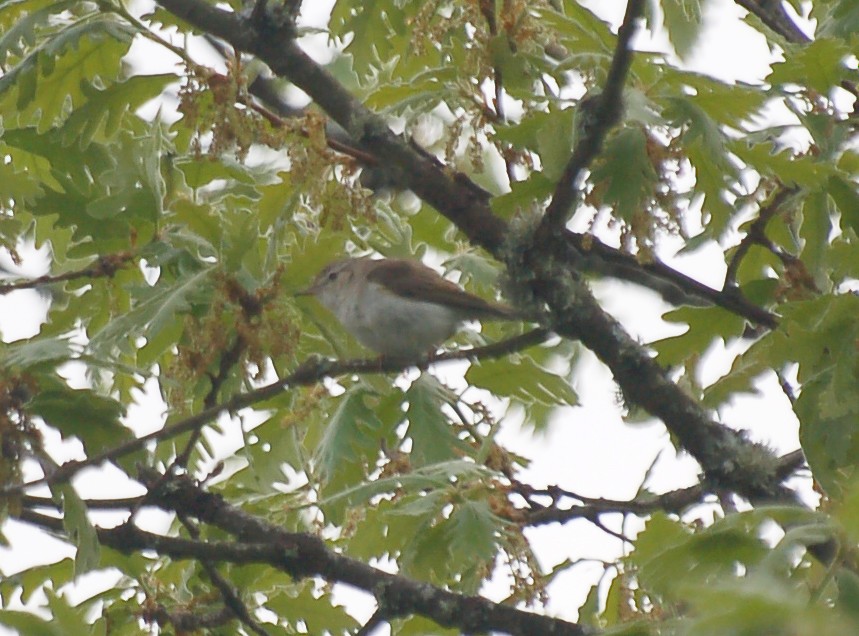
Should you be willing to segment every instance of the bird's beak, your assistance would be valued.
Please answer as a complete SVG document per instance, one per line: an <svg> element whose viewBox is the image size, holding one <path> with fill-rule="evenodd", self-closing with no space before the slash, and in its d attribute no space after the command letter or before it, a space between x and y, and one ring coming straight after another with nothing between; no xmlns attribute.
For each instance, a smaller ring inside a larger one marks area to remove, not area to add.
<svg viewBox="0 0 859 636"><path fill-rule="evenodd" d="M294 293L294 297L309 296L315 296L319 289L319 286L316 282L308 287L298 291Z"/></svg>

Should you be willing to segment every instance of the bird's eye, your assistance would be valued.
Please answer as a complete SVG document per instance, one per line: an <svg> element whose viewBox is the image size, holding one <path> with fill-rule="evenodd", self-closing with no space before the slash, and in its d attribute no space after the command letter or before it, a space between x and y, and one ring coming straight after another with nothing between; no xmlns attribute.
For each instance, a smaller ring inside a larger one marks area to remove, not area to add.
<svg viewBox="0 0 859 636"><path fill-rule="evenodd" d="M333 271L327 275L327 280L332 281L336 280L337 277L339 272Z"/></svg>

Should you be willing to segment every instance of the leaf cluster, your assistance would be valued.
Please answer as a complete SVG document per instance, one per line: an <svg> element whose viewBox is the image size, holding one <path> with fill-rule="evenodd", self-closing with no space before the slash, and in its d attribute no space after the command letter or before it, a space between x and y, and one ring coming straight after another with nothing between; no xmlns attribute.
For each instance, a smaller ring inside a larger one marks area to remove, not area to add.
<svg viewBox="0 0 859 636"><path fill-rule="evenodd" d="M419 192L423 175L406 175L356 108L340 127L367 133L345 145L320 104L292 112L255 94L268 74L236 51L216 66L175 43L208 31L166 3L149 15L135 15L126 3L19 0L0 3L0 244L13 257L34 246L48 254L50 273L32 282L18 277L0 290L24 307L26 288L43 291L48 313L31 337L0 345L0 513L61 537L76 556L10 573L0 581L0 623L27 633L144 634L152 624L208 633L349 633L360 625L336 599L337 576L291 577L273 561L193 558L165 545L162 551L102 544L107 510L121 510L129 528L146 515L149 501L134 484L140 467L189 474L245 514L289 532L324 539L327 553L381 566L464 599L503 577L509 602L531 607L554 600L565 574L582 570L573 560L548 568L531 527L548 511L631 543L628 554L605 561L600 580L578 579L590 591L575 624L557 622L558 633L812 633L847 634L857 630L856 530L857 310L859 201L855 70L859 16L851 0L816 0L814 41L798 41L771 30L769 16L750 14L745 20L782 53L758 86L728 82L684 68L707 26L706 2L693 0L652 2L646 23L667 33L672 53L635 53L624 80L620 120L606 127L600 151L575 184L558 184L577 148L605 123L593 109L618 57L616 30L575 0L335 3L327 28L335 57L319 72L415 141L410 160L426 161L451 180L488 206L516 244L564 188L575 188L580 251L571 257L586 271L597 234L620 247L611 253L642 277L670 243L686 253L715 248L727 274L721 289L664 315L687 331L636 350L669 373L699 414L716 412L773 375L786 385L799 425L799 442L823 499L819 510L753 499L745 512L713 508L731 498L704 459L701 489L669 509L645 490L629 502L587 499L557 484L541 489L523 482L531 459L498 440L502 427L537 436L552 432L578 403L580 347L566 333L491 361L466 350L521 337L525 325L468 326L455 340L462 371L450 381L420 368L398 374L348 373L319 382L276 385L321 363L315 356L350 358L363 353L322 308L294 296L326 262L348 253L424 258L486 298L495 294L502 269L543 326L554 329L579 292L579 273L554 288L546 271L562 271L556 243L528 247L545 260L543 274L527 276L479 245L453 214L406 195L365 189L374 170ZM230 530L175 509L165 538L257 548ZM395 634L443 633L418 603L391 610L379 582L379 612ZM127 485L127 498L106 501L70 478L90 462ZM705 385L701 380L711 346L751 337L726 374ZM68 590L93 570L114 578L110 588L74 604ZM599 351L622 385L631 420L646 403L619 375L654 374L651 368L620 368ZM136 67L143 42L171 59L162 73L145 74ZM83 459L61 465L48 438L79 441ZM274 9L244 24L265 40L285 16ZM265 385L280 387L234 413L220 407ZM770 313L777 328L751 325L737 302ZM701 290L671 271L666 279L694 301ZM135 437L189 423L181 433L135 444ZM622 536L606 516L640 524L637 536ZM725 447L723 476L744 456ZM36 497L28 486L33 473L50 488ZM38 604L52 619L19 610L20 604ZM159 404L160 416L140 415L142 402ZM608 258L594 270L623 278ZM221 8L198 0L199 15Z"/></svg>

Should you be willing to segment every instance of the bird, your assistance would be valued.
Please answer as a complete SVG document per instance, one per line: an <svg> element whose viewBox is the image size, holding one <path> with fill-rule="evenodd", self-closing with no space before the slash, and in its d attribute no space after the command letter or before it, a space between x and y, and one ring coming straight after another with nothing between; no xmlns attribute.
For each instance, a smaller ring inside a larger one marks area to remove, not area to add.
<svg viewBox="0 0 859 636"><path fill-rule="evenodd" d="M363 345L389 359L416 361L434 350L452 335L464 320L516 320L521 318L519 312L511 306L485 300L464 290L419 261L400 258L376 259L368 257L337 259L323 268L308 287L297 294L313 296L336 317L343 327Z"/></svg>

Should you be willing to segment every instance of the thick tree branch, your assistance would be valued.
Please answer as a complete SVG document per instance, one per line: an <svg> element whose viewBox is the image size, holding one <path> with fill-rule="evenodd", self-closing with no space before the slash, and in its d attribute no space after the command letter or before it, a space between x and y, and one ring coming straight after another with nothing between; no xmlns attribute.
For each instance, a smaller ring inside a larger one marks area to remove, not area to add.
<svg viewBox="0 0 859 636"><path fill-rule="evenodd" d="M456 224L468 238L508 264L513 280L528 281L536 298L550 306L555 321L551 328L563 337L579 339L611 369L626 398L661 419L683 447L699 461L709 479L723 488L753 499L776 497L783 500L793 496L781 486L775 471L775 459L767 448L750 442L744 435L713 421L705 410L669 379L649 353L629 336L615 320L605 313L572 269L579 253L561 233L552 236L526 259L522 259L523 248L532 246L533 237L511 236L508 225L490 211L487 194L462 174L448 172L435 157L395 136L382 118L369 111L324 69L310 59L292 40L277 33L257 30L243 18L196 0L158 0L162 6L199 28L261 58L274 72L287 78L304 91L356 140L388 165L401 165L404 181L415 193Z"/></svg>
<svg viewBox="0 0 859 636"><path fill-rule="evenodd" d="M131 524L109 529L97 529L100 543L125 553L152 550L175 559L194 559L213 562L247 563L266 563L298 579L318 576L329 582L340 582L372 594L388 618L417 614L430 618L443 627L457 628L466 633L498 632L525 636L533 634L581 636L592 632L583 626L558 619L530 613L474 596L465 596L377 569L364 563L341 555L327 548L323 540L311 534L289 532L227 504L221 497L202 490L189 477L174 477L161 484L161 474L146 470L140 477L144 483L159 484L159 488L149 494L151 503L168 511L181 512L233 535L236 541L204 541L163 536L144 531ZM62 531L62 520L23 510L17 518L43 528Z"/></svg>
<svg viewBox="0 0 859 636"><path fill-rule="evenodd" d="M671 304L716 305L742 317L757 325L772 329L777 326L777 317L758 306L749 302L734 291L726 292L711 288L657 260L641 263L633 255L605 244L595 237L564 230L564 237L575 250L577 258L566 265L572 269L632 282L655 291ZM371 188L393 186L407 189L413 187L410 175L401 173L382 162L353 139L337 123L326 126L326 141L331 149L356 159L362 166L362 183ZM273 79L260 75L249 86L249 92L277 111L277 115L255 104L249 105L275 125L284 125L283 117L300 117L306 111L291 106L282 98ZM223 55L227 55L226 47L212 35L206 35L207 41ZM483 103L479 105L490 119L497 120L498 116ZM484 205L488 207L490 193L480 190Z"/></svg>

